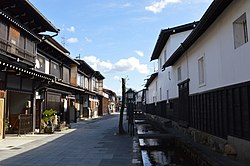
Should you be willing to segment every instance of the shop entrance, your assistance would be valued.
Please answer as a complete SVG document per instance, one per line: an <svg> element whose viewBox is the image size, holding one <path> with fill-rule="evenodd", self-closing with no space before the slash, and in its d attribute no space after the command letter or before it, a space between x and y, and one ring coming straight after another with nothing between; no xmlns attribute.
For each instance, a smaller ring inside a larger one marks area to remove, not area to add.
<svg viewBox="0 0 250 166"><path fill-rule="evenodd" d="M31 94L29 93L20 92L16 91L8 91L7 95L8 99L8 103L7 104L8 106L7 111L8 109L9 127L10 125L8 133L18 133L20 128L20 118L22 117L21 115L32 117L31 106ZM29 122L28 125L30 125L32 129L32 123Z"/></svg>

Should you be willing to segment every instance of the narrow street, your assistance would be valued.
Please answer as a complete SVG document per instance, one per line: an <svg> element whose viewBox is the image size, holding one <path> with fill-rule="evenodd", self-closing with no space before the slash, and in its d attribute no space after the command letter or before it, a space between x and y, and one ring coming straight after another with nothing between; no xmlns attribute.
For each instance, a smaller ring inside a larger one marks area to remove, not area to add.
<svg viewBox="0 0 250 166"><path fill-rule="evenodd" d="M22 136L18 138L15 135L15 141L11 142L11 136L3 140L0 141L0 166L24 166L30 165L34 166L51 165L55 166L78 165L99 166L122 165L127 166L131 165L132 157L132 149L133 139L128 135L119 136L117 133L118 132L119 114L114 115L108 115L99 119L90 121L83 121L72 125L72 128L67 130L50 135L46 135ZM27 143L17 145L19 141Z"/></svg>

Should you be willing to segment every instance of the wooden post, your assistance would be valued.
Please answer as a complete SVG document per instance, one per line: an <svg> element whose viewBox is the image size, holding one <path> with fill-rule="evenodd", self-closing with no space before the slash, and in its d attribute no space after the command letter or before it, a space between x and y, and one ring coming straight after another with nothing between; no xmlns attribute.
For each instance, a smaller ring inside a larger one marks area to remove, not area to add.
<svg viewBox="0 0 250 166"><path fill-rule="evenodd" d="M122 104L120 113L119 126L119 134L125 134L126 133L123 127L123 116L125 104L125 89L126 91L125 84L125 78L122 78Z"/></svg>
<svg viewBox="0 0 250 166"><path fill-rule="evenodd" d="M5 134L5 125L4 110L4 98L0 98L0 139L3 139Z"/></svg>

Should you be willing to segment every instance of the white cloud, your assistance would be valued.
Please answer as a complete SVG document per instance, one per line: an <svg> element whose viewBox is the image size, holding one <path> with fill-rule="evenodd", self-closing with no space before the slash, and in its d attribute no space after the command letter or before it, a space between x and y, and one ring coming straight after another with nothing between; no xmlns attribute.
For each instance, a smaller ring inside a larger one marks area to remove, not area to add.
<svg viewBox="0 0 250 166"><path fill-rule="evenodd" d="M139 50L135 50L134 52L139 56L143 57L144 56L144 52Z"/></svg>
<svg viewBox="0 0 250 166"><path fill-rule="evenodd" d="M105 73L112 73L123 72L136 71L140 73L141 74L148 74L149 72L148 66L145 64L141 64L139 60L140 59L134 58L136 57L131 57L127 59L121 59L118 61L114 63L112 63L109 61L103 61L94 56L86 56L83 58L93 69L101 71Z"/></svg>
<svg viewBox="0 0 250 166"><path fill-rule="evenodd" d="M118 3L109 3L108 2L107 7L112 8L127 8L132 6L131 3L122 3L124 4Z"/></svg>
<svg viewBox="0 0 250 166"><path fill-rule="evenodd" d="M130 3L126 3L122 5L125 9L125 7L130 7L132 5Z"/></svg>
<svg viewBox="0 0 250 166"><path fill-rule="evenodd" d="M113 80L120 81L121 81L121 77L119 76L115 76L114 75Z"/></svg>
<svg viewBox="0 0 250 166"><path fill-rule="evenodd" d="M91 43L93 41L87 37L86 37L84 38L87 43Z"/></svg>
<svg viewBox="0 0 250 166"><path fill-rule="evenodd" d="M67 32L68 31L72 33L76 32L75 31L75 27L74 26L70 26L72 27L67 28Z"/></svg>
<svg viewBox="0 0 250 166"><path fill-rule="evenodd" d="M182 1L180 0L160 0L159 2L155 2L150 5L145 7L145 9L154 13L159 13L168 5L172 3L178 3Z"/></svg>
<svg viewBox="0 0 250 166"><path fill-rule="evenodd" d="M67 42L70 43L77 43L78 41L78 39L76 38L71 38L67 39Z"/></svg>

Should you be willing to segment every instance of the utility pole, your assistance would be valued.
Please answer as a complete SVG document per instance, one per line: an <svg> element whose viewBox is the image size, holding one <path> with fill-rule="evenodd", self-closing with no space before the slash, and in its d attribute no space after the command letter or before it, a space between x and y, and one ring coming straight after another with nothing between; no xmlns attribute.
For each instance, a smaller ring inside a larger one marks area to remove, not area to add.
<svg viewBox="0 0 250 166"><path fill-rule="evenodd" d="M125 78L122 78L122 104L120 112L119 127L119 134L121 135L126 133L123 127L123 116L125 105L125 93L126 89L125 84Z"/></svg>

